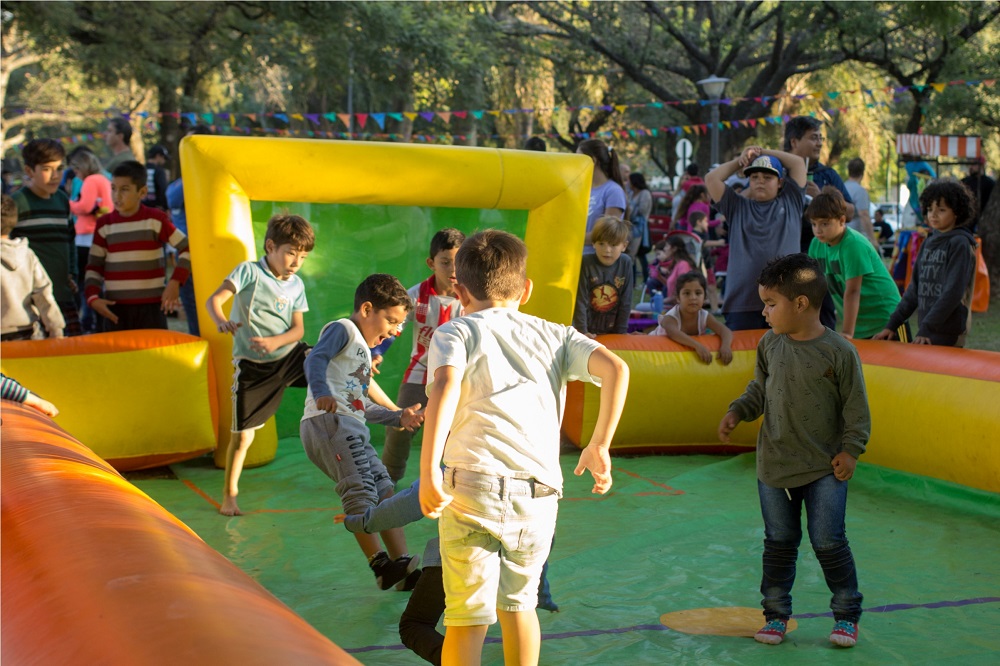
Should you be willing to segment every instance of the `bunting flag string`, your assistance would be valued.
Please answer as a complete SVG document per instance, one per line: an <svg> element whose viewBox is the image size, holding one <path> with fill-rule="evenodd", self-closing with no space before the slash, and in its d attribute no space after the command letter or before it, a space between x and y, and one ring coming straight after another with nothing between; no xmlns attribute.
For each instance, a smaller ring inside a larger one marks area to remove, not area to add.
<svg viewBox="0 0 1000 666"><path fill-rule="evenodd" d="M733 97L716 100L695 99L661 102L553 107L542 108L417 111L365 113L291 113L275 112L263 113L219 112L215 113L173 112L152 113L143 111L134 114L122 113L112 109L84 114L96 118L124 117L131 120L135 116L143 119L169 116L178 119L184 118L193 125L203 122L209 125L217 125L219 120L228 120L231 127L236 127L236 116L242 116L255 125L263 124L265 120L278 120L289 128L250 128L261 131L268 129L290 129L291 121L308 122L317 127L322 127L321 118L334 125L338 122L351 133L364 129L370 119L384 132L386 117L402 123L404 117L413 123L418 117L430 124L439 119L449 127L452 117L464 119L470 116L479 121L486 115L493 116L565 111L593 110L622 114L634 109L659 109L689 105L708 106L712 105L731 106L750 100L763 106L784 98L820 102L825 98L834 103L842 96L855 94L875 100L875 93L892 94L894 102L911 89L921 93L928 88L940 93L950 86L991 87L996 84L996 78L980 80L958 80L910 86L889 86L877 89L813 92L754 97ZM25 109L12 109L12 115L19 115L36 111ZM42 111L38 113L60 114L60 111Z"/></svg>
<svg viewBox="0 0 1000 666"><path fill-rule="evenodd" d="M386 133L352 132L260 127L215 125L211 129L220 134L265 135L288 137L384 141L407 141L407 135L403 133ZM655 137L670 135L707 135L711 128L710 124L634 128L618 130L606 130L595 132L570 133L569 136L579 139L600 138L605 139ZM777 115L718 122L719 131L732 131L742 127L779 126L791 119L789 115ZM409 136L409 141L421 143L450 143L467 140L467 134L436 134L414 133ZM823 108L823 112L832 115L848 113L851 109L889 107L890 102L872 102L853 107ZM61 138L64 143L90 143L100 136L92 133L87 133ZM550 139L556 139L563 135L554 133L535 134ZM487 139L502 139L502 134L479 135ZM147 125L156 130L157 120L147 120ZM817 115L819 110L804 115Z"/></svg>

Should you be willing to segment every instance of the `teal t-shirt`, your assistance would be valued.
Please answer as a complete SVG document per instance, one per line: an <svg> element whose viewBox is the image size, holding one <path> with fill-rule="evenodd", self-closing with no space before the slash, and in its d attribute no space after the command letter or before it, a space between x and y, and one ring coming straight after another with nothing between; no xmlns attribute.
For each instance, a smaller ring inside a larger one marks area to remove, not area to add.
<svg viewBox="0 0 1000 666"><path fill-rule="evenodd" d="M844 235L838 245L830 246L814 237L809 248L809 255L818 261L825 275L830 293L836 308L838 319L843 320L845 291L847 281L856 277L862 277L859 309L854 334L855 338L871 338L885 327L900 300L899 290L874 247L862 234L847 227Z"/></svg>
<svg viewBox="0 0 1000 666"><path fill-rule="evenodd" d="M257 261L240 263L226 279L233 285L235 292L230 319L243 325L235 333L233 344L233 357L260 362L274 361L283 357L293 349L295 343L290 343L266 355L251 350L249 340L253 337L269 337L282 334L291 328L293 313L309 311L302 280L296 274L285 280L278 279L266 265L266 257Z"/></svg>

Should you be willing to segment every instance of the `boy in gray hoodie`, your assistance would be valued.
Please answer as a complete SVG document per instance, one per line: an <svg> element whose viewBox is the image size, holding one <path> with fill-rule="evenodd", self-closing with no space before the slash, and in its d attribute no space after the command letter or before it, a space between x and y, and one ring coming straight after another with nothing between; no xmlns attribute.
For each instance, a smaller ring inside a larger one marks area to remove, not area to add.
<svg viewBox="0 0 1000 666"><path fill-rule="evenodd" d="M935 179L922 192L919 199L923 215L932 232L921 245L915 261L912 280L883 330L874 339L895 339L895 330L917 310L919 324L913 343L921 344L962 347L971 324L971 305L976 264L975 239L969 228L977 218L976 200L970 190L957 179Z"/></svg>
<svg viewBox="0 0 1000 666"><path fill-rule="evenodd" d="M27 238L10 239L8 235L17 223L18 217L16 202L7 195L2 195L0 210L0 294L0 337L3 341L32 339L35 334L37 323L40 319L49 337L62 338L65 324L61 311L53 296L51 280L35 254L29 247Z"/></svg>

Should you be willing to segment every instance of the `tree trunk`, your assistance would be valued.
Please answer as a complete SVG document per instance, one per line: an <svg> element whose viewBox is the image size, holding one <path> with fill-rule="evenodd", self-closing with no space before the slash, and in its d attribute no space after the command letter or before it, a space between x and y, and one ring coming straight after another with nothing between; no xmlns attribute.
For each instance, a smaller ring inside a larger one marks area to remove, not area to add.
<svg viewBox="0 0 1000 666"><path fill-rule="evenodd" d="M175 85L168 83L161 83L158 87L160 134L160 143L168 148L170 155L169 173L176 178L179 173L179 160L178 147L180 138L179 131L179 118L170 114L180 112L180 104Z"/></svg>
<svg viewBox="0 0 1000 666"><path fill-rule="evenodd" d="M982 240L982 252L989 273L991 302L1000 303L1000 195L994 191L981 214L977 229L978 233Z"/></svg>

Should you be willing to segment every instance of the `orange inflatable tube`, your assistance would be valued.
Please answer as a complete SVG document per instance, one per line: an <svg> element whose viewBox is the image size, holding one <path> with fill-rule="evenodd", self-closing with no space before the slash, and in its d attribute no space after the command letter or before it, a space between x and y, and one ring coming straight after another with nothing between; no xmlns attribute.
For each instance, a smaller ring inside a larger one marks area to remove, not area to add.
<svg viewBox="0 0 1000 666"><path fill-rule="evenodd" d="M202 665L251 664L360 664L195 535L190 529L115 472L109 465L70 437L47 418L19 404L2 401L3 464L0 470L2 586L0 658L4 664Z"/></svg>

